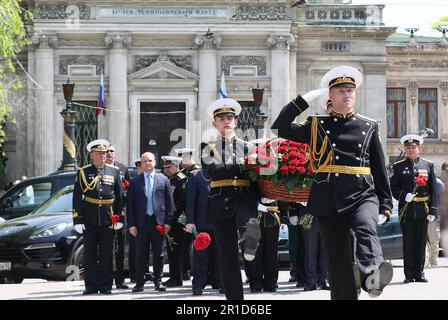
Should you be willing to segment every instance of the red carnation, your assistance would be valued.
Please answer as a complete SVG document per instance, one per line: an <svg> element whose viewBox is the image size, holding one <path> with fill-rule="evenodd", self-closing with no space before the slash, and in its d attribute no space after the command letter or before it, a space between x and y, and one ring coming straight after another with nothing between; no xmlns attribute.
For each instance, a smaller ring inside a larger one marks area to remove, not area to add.
<svg viewBox="0 0 448 320"><path fill-rule="evenodd" d="M196 236L193 242L193 245L194 249L200 251L205 249L208 248L211 242L211 239L209 234L205 232L202 232L197 235Z"/></svg>
<svg viewBox="0 0 448 320"><path fill-rule="evenodd" d="M166 232L165 227L166 226L158 225L156 227L157 232L158 230L161 235L165 235Z"/></svg>
<svg viewBox="0 0 448 320"><path fill-rule="evenodd" d="M426 180L424 176L420 174L416 179L416 185L421 187L425 187L426 185Z"/></svg>
<svg viewBox="0 0 448 320"><path fill-rule="evenodd" d="M113 214L111 217L111 221L112 225L114 225L118 222L120 218L119 215Z"/></svg>

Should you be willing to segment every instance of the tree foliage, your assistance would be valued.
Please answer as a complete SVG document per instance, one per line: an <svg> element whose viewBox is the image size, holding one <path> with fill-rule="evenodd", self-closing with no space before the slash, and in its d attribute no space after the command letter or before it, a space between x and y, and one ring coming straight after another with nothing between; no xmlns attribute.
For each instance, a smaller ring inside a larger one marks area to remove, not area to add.
<svg viewBox="0 0 448 320"><path fill-rule="evenodd" d="M5 127L8 122L14 122L8 118L12 110L12 106L9 99L13 92L22 86L16 74L16 68L15 63L17 56L21 51L29 42L29 26L25 23L33 18L30 12L21 7L21 0L0 0L0 181L4 176L4 168L6 160L6 156L3 150L3 146L5 138Z"/></svg>
<svg viewBox="0 0 448 320"><path fill-rule="evenodd" d="M448 29L448 16L442 16L441 18L432 24L432 30L433 28L435 30L439 28Z"/></svg>

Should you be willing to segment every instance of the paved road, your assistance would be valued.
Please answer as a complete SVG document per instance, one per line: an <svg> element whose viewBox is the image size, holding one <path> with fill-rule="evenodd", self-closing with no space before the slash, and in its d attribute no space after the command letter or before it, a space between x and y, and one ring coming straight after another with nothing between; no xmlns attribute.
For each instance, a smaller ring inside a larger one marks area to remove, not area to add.
<svg viewBox="0 0 448 320"><path fill-rule="evenodd" d="M185 281L182 288L170 288L165 292L156 292L152 283L147 283L143 293L134 294L130 290L114 290L112 295L81 296L84 286L83 281L61 282L53 282L36 279L27 279L21 284L0 284L0 300L15 299L23 300L58 299L75 299L122 300L170 299L185 300L191 299L210 300L224 300L225 296L208 287L204 291L203 296L191 296L191 281ZM393 260L394 270L394 275L391 285L386 288L381 296L374 300L401 300L448 299L448 258L441 258L437 267L427 269L426 273L429 283L419 283L403 284L404 275L401 260ZM251 294L245 284L245 300L330 300L329 291L318 290L304 293L303 289L296 288L294 284L288 282L289 272L281 271L279 277L279 287L277 293L263 293ZM370 300L369 296L364 292L360 295L360 300Z"/></svg>

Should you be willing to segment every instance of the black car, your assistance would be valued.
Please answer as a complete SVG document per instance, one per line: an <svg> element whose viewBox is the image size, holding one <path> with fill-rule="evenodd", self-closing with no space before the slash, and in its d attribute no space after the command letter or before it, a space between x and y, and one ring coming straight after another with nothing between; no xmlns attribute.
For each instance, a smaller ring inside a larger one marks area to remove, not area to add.
<svg viewBox="0 0 448 320"><path fill-rule="evenodd" d="M27 215L61 189L69 185L73 185L75 181L76 175L76 171L70 171L66 172L56 172L50 175L30 178L15 185L3 194L0 197L0 217L7 220Z"/></svg>

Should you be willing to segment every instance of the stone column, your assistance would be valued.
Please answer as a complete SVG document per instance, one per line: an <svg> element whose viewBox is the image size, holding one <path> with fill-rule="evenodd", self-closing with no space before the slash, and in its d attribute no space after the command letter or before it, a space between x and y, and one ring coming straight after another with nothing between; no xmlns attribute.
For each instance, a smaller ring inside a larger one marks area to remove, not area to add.
<svg viewBox="0 0 448 320"><path fill-rule="evenodd" d="M120 162L128 166L131 160L129 153L129 120L127 72L127 47L131 42L131 38L129 34L108 34L105 38L106 45L110 47L109 54L109 96L106 102L106 107L107 135L106 139L116 147L117 152L116 157L116 161Z"/></svg>
<svg viewBox="0 0 448 320"><path fill-rule="evenodd" d="M290 49L289 58L289 100L293 99L294 98L298 95L297 86L297 42L295 42L291 45Z"/></svg>
<svg viewBox="0 0 448 320"><path fill-rule="evenodd" d="M386 147L387 141L387 117L386 98L387 78L386 80L387 63L379 61L379 62L363 62L364 72L364 81L361 87L357 91L357 106L359 113L379 121L379 126L384 154L387 155L387 151ZM363 97L362 92L366 92ZM385 162L389 162L387 158Z"/></svg>
<svg viewBox="0 0 448 320"><path fill-rule="evenodd" d="M290 60L289 53L289 47L294 41L294 37L290 34L280 34L282 35L270 34L266 42L271 49L271 99L270 112L268 120L270 125L275 120L283 106L287 104L289 100L290 75L289 64Z"/></svg>
<svg viewBox="0 0 448 320"><path fill-rule="evenodd" d="M440 136L441 140L445 142L448 141L448 81L444 80L445 81L440 81L439 85L440 89L440 93L439 95L441 104L438 109L440 121L439 122L440 130L439 128L440 134Z"/></svg>
<svg viewBox="0 0 448 320"><path fill-rule="evenodd" d="M195 39L195 43L199 50L199 83L198 104L199 118L202 124L201 132L210 127L211 120L207 115L206 111L209 104L217 99L218 99L217 88L217 48L219 48L221 41L220 35L215 33L210 35L206 34L198 34Z"/></svg>
<svg viewBox="0 0 448 320"><path fill-rule="evenodd" d="M414 133L418 134L419 129L418 126L418 121L419 117L418 110L418 81L411 80L408 84L408 101L407 105L410 107L406 110L407 112L407 133Z"/></svg>
<svg viewBox="0 0 448 320"><path fill-rule="evenodd" d="M56 112L54 102L54 48L57 44L57 36L42 34L33 38L32 43L36 45L35 56L36 63L35 72L35 79L40 87L36 87L36 100L35 107L33 111L34 133L33 175L46 175L56 170L58 160L55 153L55 144L53 143L56 125L54 120Z"/></svg>

